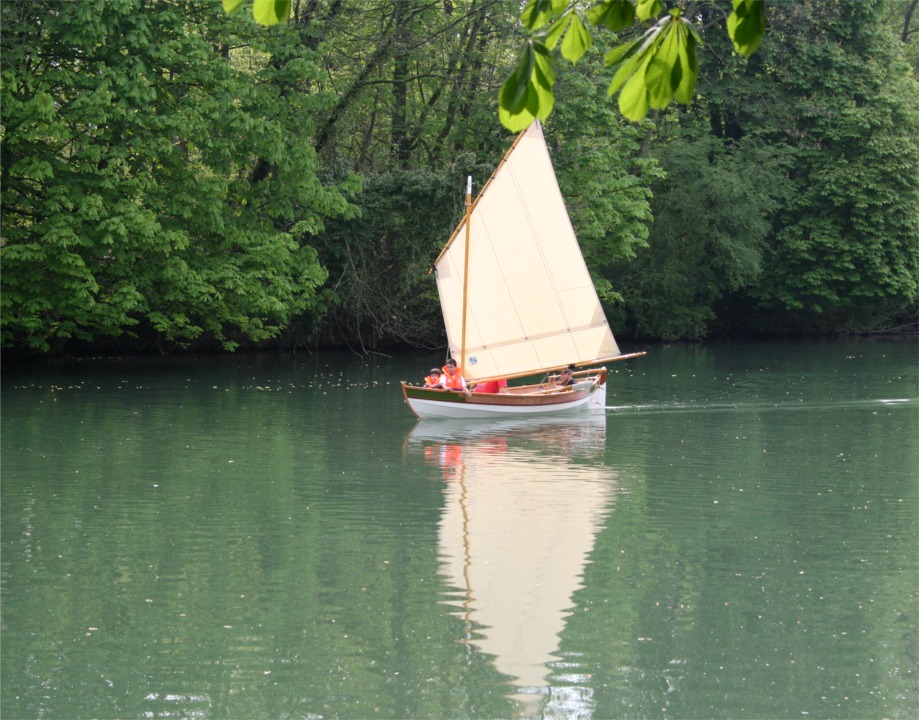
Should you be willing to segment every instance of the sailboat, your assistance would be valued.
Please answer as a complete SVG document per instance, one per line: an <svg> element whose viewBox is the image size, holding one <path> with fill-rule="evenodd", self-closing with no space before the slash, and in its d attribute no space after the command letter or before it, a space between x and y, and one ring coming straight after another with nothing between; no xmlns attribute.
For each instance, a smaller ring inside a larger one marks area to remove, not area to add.
<svg viewBox="0 0 919 720"><path fill-rule="evenodd" d="M401 383L406 403L419 418L496 418L512 416L542 416L605 408L607 369L601 363L640 356L646 353L621 354L607 321L578 244L555 175L540 123L536 121L519 135L473 203L471 178L467 181L465 214L433 265L452 359L456 360L468 384L497 379L531 378L529 384L511 385L503 392L461 392ZM557 386L552 373L570 365L576 366L575 385Z"/></svg>

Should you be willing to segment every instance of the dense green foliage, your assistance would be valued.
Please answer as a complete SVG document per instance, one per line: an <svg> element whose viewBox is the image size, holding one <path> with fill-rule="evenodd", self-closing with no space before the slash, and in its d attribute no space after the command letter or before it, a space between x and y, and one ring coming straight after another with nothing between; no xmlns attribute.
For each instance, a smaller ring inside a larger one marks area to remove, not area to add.
<svg viewBox="0 0 919 720"><path fill-rule="evenodd" d="M220 0L138 0L40 4L24 0L2 3L2 179L2 346L51 350L106 346L124 349L334 343L369 350L397 342L436 347L444 343L439 305L429 267L462 214L462 193L467 173L480 188L514 137L499 124L494 104L527 36L516 0L292 0L286 22L264 29L246 12L226 14ZM750 332L846 332L915 325L919 270L919 96L914 0L816 2L768 5L769 28L757 51L745 61L723 29L736 2L703 0L693 10L699 72L690 105L653 102L649 118L632 124L609 97L609 55L641 35L640 26L596 33L552 82L553 113L545 126L560 182L585 254L617 333L675 339ZM562 54L576 41L556 36Z"/></svg>
<svg viewBox="0 0 919 720"><path fill-rule="evenodd" d="M294 92L279 73L252 77L233 68L226 43L235 28L206 2L142 3L138 0L95 3L38 4L26 1L3 3L3 342L46 349L69 337L87 341L128 331L160 343L188 342L204 334L232 348L240 339L260 340L274 336L298 313L311 309L316 288L327 278L312 248L297 241L321 230L324 217L350 211L342 191L318 181L318 162L308 136L288 122L294 106L305 123L314 99ZM299 73L317 72L302 61Z"/></svg>
<svg viewBox="0 0 919 720"><path fill-rule="evenodd" d="M814 2L777 6L771 10L771 28L759 53L744 65L728 64L703 79L692 115L671 113L659 119L660 140L650 148L669 176L655 185L650 246L631 267L620 266L633 330L642 336L678 339L705 336L714 324L724 332L802 332L882 330L915 319L919 260L919 86L904 63L899 39L880 21L883 2L845 2L829 6ZM706 38L714 57L727 57L730 47L716 33Z"/></svg>
<svg viewBox="0 0 919 720"><path fill-rule="evenodd" d="M665 177L654 185L654 221L648 247L630 264L619 263L616 270L621 279L621 292L628 298L631 320L637 335L671 340L703 337L716 318L714 307L723 296L754 284L762 272L763 256L770 227L765 218L776 209L779 198L774 195L782 186L782 167L760 146L748 142L730 150L712 136L664 145L655 152L667 171Z"/></svg>
<svg viewBox="0 0 919 720"><path fill-rule="evenodd" d="M321 260L333 272L328 289L329 311L321 336L324 342L354 344L362 350L379 346L394 338L415 346L432 346L443 332L439 299L430 274L434 257L444 238L444 231L454 219L452 212L462 211L454 205L462 197L445 173L394 170L370 176L360 197L361 219L330 223Z"/></svg>
<svg viewBox="0 0 919 720"><path fill-rule="evenodd" d="M776 216L766 272L756 294L766 303L808 317L822 327L871 327L878 319L916 299L919 274L919 85L909 77L895 40L873 20L876 3L847 3L844 12L821 10L817 23L803 23L802 9L793 5L776 12L776 42L771 43L764 61L772 66L764 76L771 95L783 98L771 106L772 118L768 124L748 116L741 122L758 125L758 133L774 145L785 148L791 161L789 180L793 193ZM796 61L779 64L778 58L792 58Z"/></svg>

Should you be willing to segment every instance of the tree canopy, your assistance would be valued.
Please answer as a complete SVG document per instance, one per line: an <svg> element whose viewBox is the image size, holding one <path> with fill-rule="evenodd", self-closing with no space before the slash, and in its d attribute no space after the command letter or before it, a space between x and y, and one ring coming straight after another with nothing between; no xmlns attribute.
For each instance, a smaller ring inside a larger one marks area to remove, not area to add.
<svg viewBox="0 0 919 720"><path fill-rule="evenodd" d="M665 11L663 0L601 0L584 12L580 3L572 0L527 0L519 19L529 33L516 66L502 86L499 96L499 119L509 130L522 131L537 119L546 120L554 108L555 74L553 52L558 49L563 58L576 65L593 43L590 26L616 33L638 27L627 41L610 49L605 56L605 65L617 68L607 93L613 95L621 90L619 106L623 116L634 121L642 120L651 108L661 110L675 100L685 105L692 103L698 71L696 48L701 39L694 21L694 2L688 8L678 5ZM765 0L733 0L733 9L726 17L726 29L737 52L748 58L758 48L766 28ZM291 0L252 0L252 15L258 23L268 26L286 22L290 16ZM242 5L243 0L223 0L224 10L234 12Z"/></svg>
<svg viewBox="0 0 919 720"><path fill-rule="evenodd" d="M307 136L289 121L294 107L304 123L315 98L296 92L267 69L256 78L235 68L229 48L238 22L210 15L207 4L114 0L102 11L87 3L5 2L1 9L4 30L2 179L3 185L3 342L48 349L57 341L140 332L160 343L189 342L205 333L232 348L242 339L261 340L277 335L293 316L310 308L316 290L327 278L314 250L300 240L321 231L325 217L353 213L347 199L355 183L321 183L316 153Z"/></svg>
<svg viewBox="0 0 919 720"><path fill-rule="evenodd" d="M2 67L0 71L0 180L3 184L0 295L3 347L51 350L104 347L124 350L344 343L366 350L396 343L440 348L444 333L430 265L462 214L465 177L471 174L478 190L514 138L498 119L509 76L528 86L552 74L551 95L536 87L553 162L589 267L617 334L674 339L762 332L850 332L915 326L919 270L919 99L915 0L850 0L768 4L768 32L759 33L765 5L716 0L677 3L620 1L577 4L533 1L522 10L517 0L301 0L241 3L212 0L114 0L103 4L10 1L0 4ZM521 44L537 55L529 79L519 74ZM640 121L622 105L634 92L648 112ZM231 5L252 9L268 29Z"/></svg>

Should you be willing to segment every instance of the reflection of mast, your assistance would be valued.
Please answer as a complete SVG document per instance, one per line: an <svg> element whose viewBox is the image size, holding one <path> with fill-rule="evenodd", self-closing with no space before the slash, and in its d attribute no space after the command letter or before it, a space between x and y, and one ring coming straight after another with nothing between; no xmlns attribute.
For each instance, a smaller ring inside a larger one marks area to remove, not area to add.
<svg viewBox="0 0 919 720"><path fill-rule="evenodd" d="M469 536L469 520L467 502L467 491L465 479L465 472L461 470L459 478L460 488L459 500L462 516L463 558L463 572L465 595L463 604L464 610L465 638L468 647L468 642L472 637L472 587L470 574L471 562L471 546Z"/></svg>

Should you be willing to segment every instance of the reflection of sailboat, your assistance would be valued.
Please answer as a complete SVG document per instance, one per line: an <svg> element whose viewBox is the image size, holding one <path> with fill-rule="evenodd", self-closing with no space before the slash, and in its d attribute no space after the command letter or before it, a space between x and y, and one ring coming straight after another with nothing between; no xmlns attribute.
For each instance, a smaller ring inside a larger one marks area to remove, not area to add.
<svg viewBox="0 0 919 720"><path fill-rule="evenodd" d="M467 381L538 376L570 364L587 366L644 354L621 355L603 312L595 287L584 261L555 176L540 124L535 121L515 142L475 200L471 199L471 178L467 187L467 212L434 264L451 355L461 365ZM405 400L418 417L486 418L549 415L604 407L607 370L601 366L579 372L575 386L562 388L544 383L509 387L507 393L474 393L469 395L402 384Z"/></svg>
<svg viewBox="0 0 919 720"><path fill-rule="evenodd" d="M527 716L535 715L544 696L550 664L555 658L574 592L578 589L596 535L604 520L615 489L611 471L597 462L605 445L605 416L593 422L582 420L494 424L453 435L439 422L426 434L421 423L408 439L422 446L429 461L440 464L444 472L446 502L439 529L439 547L443 572L457 591L449 599L469 626L469 643L493 657L495 669L511 677Z"/></svg>

